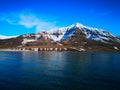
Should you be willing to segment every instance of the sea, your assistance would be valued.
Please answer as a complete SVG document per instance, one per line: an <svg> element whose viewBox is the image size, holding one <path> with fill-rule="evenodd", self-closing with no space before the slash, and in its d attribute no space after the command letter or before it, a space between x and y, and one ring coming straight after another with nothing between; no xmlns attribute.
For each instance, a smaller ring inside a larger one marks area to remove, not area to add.
<svg viewBox="0 0 120 90"><path fill-rule="evenodd" d="M0 51L0 90L120 90L120 52L67 52L42 52L22 51Z"/></svg>

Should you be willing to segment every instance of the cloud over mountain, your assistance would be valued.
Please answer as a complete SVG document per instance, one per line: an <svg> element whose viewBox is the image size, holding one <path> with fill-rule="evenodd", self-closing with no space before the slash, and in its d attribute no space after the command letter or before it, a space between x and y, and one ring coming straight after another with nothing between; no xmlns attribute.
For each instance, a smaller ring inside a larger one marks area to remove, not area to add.
<svg viewBox="0 0 120 90"><path fill-rule="evenodd" d="M36 16L38 15L30 12L23 11L25 12L18 12L10 13L6 15L2 16L0 20L5 21L10 24L15 25L20 25L24 26L24 27L29 29L35 27L36 31L37 32L49 30L54 28L58 28L57 27L55 22L52 22L44 20L38 16Z"/></svg>

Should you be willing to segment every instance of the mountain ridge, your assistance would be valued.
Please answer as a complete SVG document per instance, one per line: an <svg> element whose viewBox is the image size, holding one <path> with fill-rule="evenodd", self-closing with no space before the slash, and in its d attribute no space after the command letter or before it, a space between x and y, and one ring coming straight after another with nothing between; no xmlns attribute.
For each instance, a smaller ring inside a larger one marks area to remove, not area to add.
<svg viewBox="0 0 120 90"><path fill-rule="evenodd" d="M77 23L76 23L74 24L73 24L67 27L60 28L56 30L53 30L44 32L42 33L46 33L46 36L48 33L48 37L53 39L55 41L61 41L59 40L66 39L68 37L72 36L74 31L77 29L81 30L86 36L87 39L92 39L98 41L103 41L104 43L104 40L109 40L111 36L111 38L116 38L117 40L116 36L115 36L104 30L95 28L87 27L81 24ZM39 38L39 36L40 38L39 33L37 37ZM118 41L119 42L120 42L119 38ZM51 36L49 35L52 34ZM56 36L58 37L55 37Z"/></svg>
<svg viewBox="0 0 120 90"><path fill-rule="evenodd" d="M95 28L88 27L83 25L79 23L75 23L67 27L57 28L59 29L54 29L49 31L45 31L34 34L27 34L19 36L15 38L4 40L0 40L0 47L3 48L6 44L6 48L8 48L10 45L12 48L12 44L15 47L20 47L18 46L24 47L31 46L48 46L46 45L55 46L68 46L78 50L79 52L79 50L90 51L120 51L120 39L108 32L104 30Z"/></svg>

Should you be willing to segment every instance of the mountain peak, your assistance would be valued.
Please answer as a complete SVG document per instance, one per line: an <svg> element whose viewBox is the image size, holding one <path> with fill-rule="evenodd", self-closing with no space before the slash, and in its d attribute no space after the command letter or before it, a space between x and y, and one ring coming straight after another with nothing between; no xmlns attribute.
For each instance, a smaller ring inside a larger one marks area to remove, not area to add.
<svg viewBox="0 0 120 90"><path fill-rule="evenodd" d="M13 47L13 45L20 46L42 46L46 45L47 46L51 45L60 46L64 47L69 46L73 48L78 49L79 51L83 50L87 51L98 51L102 49L119 51L120 49L120 39L118 38L106 31L104 31L100 29L89 27L83 25L79 23L75 23L69 26L56 29L55 29L48 31L40 32L36 34L29 34L23 35L19 37L14 38L7 40L7 39L3 41L4 40L0 40L0 45L1 43L2 47L5 47L5 45ZM97 47L97 50L96 49Z"/></svg>
<svg viewBox="0 0 120 90"><path fill-rule="evenodd" d="M82 27L80 28L84 27L85 27L85 26L77 22L75 24L76 27Z"/></svg>
<svg viewBox="0 0 120 90"><path fill-rule="evenodd" d="M98 30L102 30L100 29L91 27L83 25L83 24L77 22L67 27L70 29L70 28L74 28L85 29L96 30L100 31Z"/></svg>
<svg viewBox="0 0 120 90"><path fill-rule="evenodd" d="M67 27L70 29L71 28L83 28L87 27L83 25L77 22Z"/></svg>

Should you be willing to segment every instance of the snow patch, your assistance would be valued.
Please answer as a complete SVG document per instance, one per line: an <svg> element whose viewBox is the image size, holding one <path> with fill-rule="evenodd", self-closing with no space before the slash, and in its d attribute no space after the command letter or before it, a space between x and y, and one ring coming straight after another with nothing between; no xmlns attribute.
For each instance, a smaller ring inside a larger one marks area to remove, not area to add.
<svg viewBox="0 0 120 90"><path fill-rule="evenodd" d="M23 45L27 44L29 42L33 42L37 40L33 39L30 39L24 38L26 39L22 39L24 40L20 43Z"/></svg>
<svg viewBox="0 0 120 90"><path fill-rule="evenodd" d="M116 50L119 50L118 47L114 46L113 48Z"/></svg>

